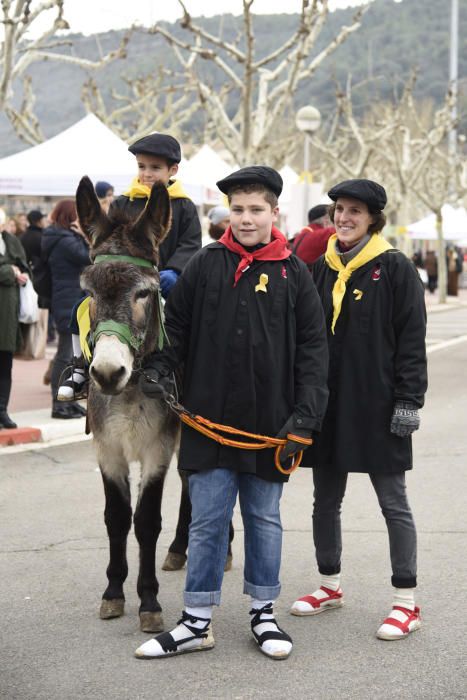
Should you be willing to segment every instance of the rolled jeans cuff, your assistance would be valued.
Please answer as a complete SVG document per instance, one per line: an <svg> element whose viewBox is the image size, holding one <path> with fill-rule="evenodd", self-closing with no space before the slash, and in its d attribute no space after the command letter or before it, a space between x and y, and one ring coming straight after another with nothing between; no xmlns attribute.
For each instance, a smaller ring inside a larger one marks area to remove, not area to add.
<svg viewBox="0 0 467 700"><path fill-rule="evenodd" d="M415 588L417 585L417 577L415 576L408 577L404 577L393 575L391 578L391 583L393 587L398 588Z"/></svg>
<svg viewBox="0 0 467 700"><path fill-rule="evenodd" d="M243 593L249 595L254 598L264 601L269 600L275 600L279 597L281 590L281 585L280 583L275 586L260 586L252 584L244 579L244 584Z"/></svg>
<svg viewBox="0 0 467 700"><path fill-rule="evenodd" d="M205 607L213 605L219 606L221 601L221 591L193 592L184 590L184 605L190 607Z"/></svg>

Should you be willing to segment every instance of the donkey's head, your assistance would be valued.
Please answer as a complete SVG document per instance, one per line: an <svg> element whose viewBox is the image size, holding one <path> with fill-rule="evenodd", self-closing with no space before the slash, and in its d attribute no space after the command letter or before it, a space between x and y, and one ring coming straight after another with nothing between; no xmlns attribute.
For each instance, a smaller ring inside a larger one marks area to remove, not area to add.
<svg viewBox="0 0 467 700"><path fill-rule="evenodd" d="M167 188L163 185L154 184L146 208L136 220L132 221L118 211L107 216L101 208L92 183L88 177L83 177L78 187L76 198L79 222L91 241L91 258L94 264L88 267L81 276L81 286L90 296L89 309L92 341L94 346L92 362L90 366L90 377L97 389L106 394L118 394L125 388L137 363L156 348L160 332L159 297L158 248L170 227L171 211Z"/></svg>

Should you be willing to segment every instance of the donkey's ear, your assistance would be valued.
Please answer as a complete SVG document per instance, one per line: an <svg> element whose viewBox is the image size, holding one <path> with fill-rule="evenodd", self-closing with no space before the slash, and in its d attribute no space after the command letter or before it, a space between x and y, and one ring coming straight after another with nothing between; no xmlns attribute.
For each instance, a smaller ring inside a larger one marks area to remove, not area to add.
<svg viewBox="0 0 467 700"><path fill-rule="evenodd" d="M84 176L79 183L76 194L76 203L79 221L82 229L89 237L94 247L109 235L110 231L110 224L107 216L101 207L92 182L88 176Z"/></svg>
<svg viewBox="0 0 467 700"><path fill-rule="evenodd" d="M138 235L142 235L148 238L158 246L163 240L170 229L171 221L171 210L169 194L165 185L156 183L152 187L150 195L146 206L144 210L137 220L135 225L135 229Z"/></svg>

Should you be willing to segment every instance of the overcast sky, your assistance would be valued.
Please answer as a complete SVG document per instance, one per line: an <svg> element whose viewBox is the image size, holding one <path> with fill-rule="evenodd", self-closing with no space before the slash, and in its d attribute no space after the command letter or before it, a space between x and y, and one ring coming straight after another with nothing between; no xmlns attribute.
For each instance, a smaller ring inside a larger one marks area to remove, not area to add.
<svg viewBox="0 0 467 700"><path fill-rule="evenodd" d="M69 23L72 31L90 34L128 27L135 22L147 26L159 20L174 21L182 16L178 1L172 0L65 0L65 16ZM186 7L193 16L210 16L225 13L240 14L242 6L241 0L206 0L185 0ZM286 13L298 13L301 6L300 0L290 0L286 3L282 0L255 0L253 7L254 12L260 14ZM332 9L342 8L361 4L366 0L331 0Z"/></svg>

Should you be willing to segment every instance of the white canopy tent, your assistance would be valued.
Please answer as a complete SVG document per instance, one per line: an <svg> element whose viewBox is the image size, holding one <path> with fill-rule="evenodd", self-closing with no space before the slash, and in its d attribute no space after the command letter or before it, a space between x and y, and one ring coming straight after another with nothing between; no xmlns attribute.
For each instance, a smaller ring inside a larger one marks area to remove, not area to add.
<svg viewBox="0 0 467 700"><path fill-rule="evenodd" d="M128 152L128 145L117 136L94 115L91 113L59 134L40 144L0 160L0 194L48 196L74 196L80 178L86 174L94 181L103 180L112 183L117 195L127 188L136 171L134 156Z"/></svg>
<svg viewBox="0 0 467 700"><path fill-rule="evenodd" d="M180 163L179 171L177 176L181 181L186 190L194 200L196 204L219 204L223 203L223 196L216 186L216 182L231 173L235 168L226 163L210 146L204 144L196 154L191 158ZM195 194L195 187L199 190Z"/></svg>
<svg viewBox="0 0 467 700"><path fill-rule="evenodd" d="M467 244L467 211L464 207L455 208L448 204L442 206L442 222L444 239L447 241L455 241L462 245ZM419 221L409 225L407 228L408 233L411 239L420 240L437 240L436 219L434 212Z"/></svg>

